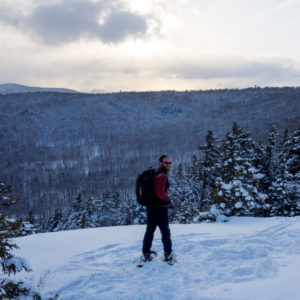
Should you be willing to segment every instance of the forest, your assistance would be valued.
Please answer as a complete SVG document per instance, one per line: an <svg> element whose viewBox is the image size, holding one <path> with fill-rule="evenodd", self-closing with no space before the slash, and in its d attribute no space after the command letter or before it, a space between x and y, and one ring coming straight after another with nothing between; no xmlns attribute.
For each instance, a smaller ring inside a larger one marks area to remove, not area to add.
<svg viewBox="0 0 300 300"><path fill-rule="evenodd" d="M220 220L224 221L231 216L250 216L257 217L290 216L300 215L300 122L297 128L290 133L286 130L281 137L274 127L270 129L266 145L254 142L249 133L243 131L239 125L234 122L231 131L221 140L217 140L211 130L207 133L205 143L199 147L199 155L193 155L191 163L185 172L180 164L170 178L171 185L170 192L171 201L170 210L170 222L175 223L195 223ZM139 224L145 224L145 208L139 205L135 199L129 198L122 202L119 194L112 194L105 192L100 197L83 199L81 193L73 200L71 208L67 211L57 207L54 213L39 230L52 231L105 226Z"/></svg>
<svg viewBox="0 0 300 300"><path fill-rule="evenodd" d="M115 209L119 217L110 217L118 224L142 222L143 211L136 207L134 192L135 181L138 173L151 166L156 168L158 155L167 152L172 156L174 164L171 176L174 207L187 201L192 202L184 217L178 216L180 209L174 209L173 222L195 219L198 212L202 213L212 210L223 211L224 215L245 214L244 205L248 203L247 210L250 214L268 216L276 213L269 208L270 190L278 179L279 170L267 171L263 167L271 132L274 136L274 152L269 164L279 166L278 162L282 157L282 146L293 138L297 147L297 123L300 118L300 88L256 88L238 90L135 92L124 92L108 94L67 94L48 92L0 95L0 140L1 166L0 181L12 186L12 195L18 203L5 212L16 217L31 218L45 228L56 229L46 223L56 215L64 215L65 221L78 206L76 200L92 207L97 202L97 208L103 214L106 206ZM232 143L229 138L236 128L252 140L238 157L248 157L248 167L237 165L235 159L230 160L229 155L233 150L225 150L225 145ZM207 138L212 135L221 154L215 158L213 173L206 174L203 160L206 156ZM111 224L111 220L105 220L98 215L90 218L96 222L91 226ZM292 182L299 182L297 160L293 159ZM286 210L282 204L279 213L289 215L297 212L297 205L291 210ZM244 184L240 177L235 177L234 172L243 172L249 182ZM291 186L293 197L295 204L299 198L298 192ZM252 205L245 201L246 197L254 199ZM255 186L254 190L257 194L250 193L250 186ZM232 194L240 196L230 201ZM189 208L197 211L188 215ZM227 176L220 173L228 169ZM272 172L272 179L266 179Z"/></svg>

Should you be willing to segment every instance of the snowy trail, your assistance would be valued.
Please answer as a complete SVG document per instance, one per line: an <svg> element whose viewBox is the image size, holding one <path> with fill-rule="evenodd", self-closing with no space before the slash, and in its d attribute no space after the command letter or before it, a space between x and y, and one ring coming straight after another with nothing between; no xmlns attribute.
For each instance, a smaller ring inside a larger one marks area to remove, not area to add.
<svg viewBox="0 0 300 300"><path fill-rule="evenodd" d="M35 281L46 269L51 269L42 289L43 295L50 296L58 292L61 299L208 299L212 300L221 299L285 299L293 300L299 299L298 292L300 261L300 218L289 218L256 219L252 218L231 218L228 223L181 225L171 225L174 247L179 262L173 266L167 265L158 258L139 269L135 265L140 255L141 242L145 226L133 226L72 231L60 233L44 234L16 239L21 249L19 254L30 260L35 272ZM43 247L49 247L44 256L36 257L29 248L34 241L38 251L38 239ZM161 254L160 232L156 232L153 248ZM73 247L81 241L81 246ZM52 249L53 241L57 247Z"/></svg>

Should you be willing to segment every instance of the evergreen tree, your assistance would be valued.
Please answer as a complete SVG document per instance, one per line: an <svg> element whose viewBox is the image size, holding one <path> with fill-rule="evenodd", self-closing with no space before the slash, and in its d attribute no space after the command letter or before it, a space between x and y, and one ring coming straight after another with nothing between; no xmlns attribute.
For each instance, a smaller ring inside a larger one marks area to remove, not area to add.
<svg viewBox="0 0 300 300"><path fill-rule="evenodd" d="M191 165L188 170L187 177L187 178L191 179L195 181L200 181L200 177L201 177L200 173L199 164L199 160L196 154L193 154L192 157L191 161Z"/></svg>
<svg viewBox="0 0 300 300"><path fill-rule="evenodd" d="M98 226L98 220L97 209L95 204L95 200L90 196L87 201L86 204L85 208L86 212L86 219L87 217L89 227L93 228Z"/></svg>
<svg viewBox="0 0 300 300"><path fill-rule="evenodd" d="M33 210L32 209L30 210L29 211L27 215L26 221L31 224L34 225L35 223Z"/></svg>
<svg viewBox="0 0 300 300"><path fill-rule="evenodd" d="M189 169L190 171L187 176L185 180L186 192L187 190L185 198L189 198L189 200L190 204L198 210L202 211L203 203L202 204L201 194L202 188L201 175L200 161L198 157L194 154L192 157L191 166Z"/></svg>
<svg viewBox="0 0 300 300"><path fill-rule="evenodd" d="M179 164L177 168L176 172L174 172L174 176L170 177L169 178L170 186L169 191L171 202L174 208L174 209L171 213L171 218L173 218L173 211L177 211L184 199L184 188L186 180L184 175L183 170L182 164Z"/></svg>
<svg viewBox="0 0 300 300"><path fill-rule="evenodd" d="M91 197L92 202L90 206L93 211L92 213L92 217L94 221L95 227L100 227L101 225L101 214L102 200L102 196L100 195L96 196L98 197L92 198Z"/></svg>
<svg viewBox="0 0 300 300"><path fill-rule="evenodd" d="M133 221L132 214L132 208L134 204L137 205L137 201L136 201L133 199L123 199L123 201L120 201L119 206L119 216L117 221L117 225L128 225L132 224L132 219ZM134 203L132 205L131 203Z"/></svg>
<svg viewBox="0 0 300 300"><path fill-rule="evenodd" d="M261 179L265 176L255 166L256 159L255 144L248 133L244 133L241 127L240 127L235 123L233 123L232 132L227 135L221 147L221 160L217 167L218 176L216 180L216 188L212 190L211 196L218 209L222 210L227 215L259 215L262 211L263 205L266 203L267 195L259 191L260 183Z"/></svg>
<svg viewBox="0 0 300 300"><path fill-rule="evenodd" d="M265 154L264 161L265 163L266 177L268 180L268 186L274 180L275 170L276 172L277 155L276 146L277 142L278 134L275 128L276 127L271 127L271 130L270 130L268 139L267 144L265 147Z"/></svg>
<svg viewBox="0 0 300 300"><path fill-rule="evenodd" d="M187 178L184 174L182 164L179 164L176 171L174 169L174 175L171 177L169 177L170 187L168 193L169 191L170 198L171 204L172 202L173 209L169 211L170 219L171 222L175 223L179 222L180 216L181 207L185 199Z"/></svg>
<svg viewBox="0 0 300 300"><path fill-rule="evenodd" d="M213 188L215 188L215 179L217 174L216 171L217 167L220 157L220 148L216 139L214 135L213 131L209 130L206 136L206 144L199 146L199 150L203 151L203 157L199 164L200 178L202 181L201 194L199 210L202 211L205 199L207 199L208 195Z"/></svg>
<svg viewBox="0 0 300 300"><path fill-rule="evenodd" d="M280 147L278 166L274 181L270 189L270 193L273 201L272 214L273 215L294 216L299 210L299 198L300 190L299 192L300 178L300 160L299 156L300 148L299 144L300 138L300 132L299 127L290 135L287 130L284 133Z"/></svg>
<svg viewBox="0 0 300 300"><path fill-rule="evenodd" d="M16 244L12 243L9 239L10 236L14 236L20 225L20 222L15 222L0 213L0 259L1 271L3 275L0 281L0 299L16 299L25 296L29 297L32 299L41 299L41 298L36 288L29 283L24 282L11 278L10 276L15 274L24 270L27 272L31 271L31 267L25 259L18 257L16 257L10 252L14 249L18 248ZM9 195L11 191L11 187L4 184L5 183L0 183L0 206L9 206L15 203L15 201Z"/></svg>
<svg viewBox="0 0 300 300"><path fill-rule="evenodd" d="M290 192L290 199L291 209L292 215L300 213L300 122L297 127L292 134L288 145L289 153L289 158L287 162L287 169L290 175L289 178L290 184L289 188Z"/></svg>
<svg viewBox="0 0 300 300"><path fill-rule="evenodd" d="M77 197L75 199L72 205L72 207L68 214L66 218L66 222L64 223L63 228L64 230L73 229L88 228L93 227L93 221L89 216L88 210L80 192Z"/></svg>
<svg viewBox="0 0 300 300"><path fill-rule="evenodd" d="M171 184L169 191L172 207L173 209L170 210L170 218L171 222L176 223L186 223L190 222L199 211L199 202L201 191L201 183L199 180L199 167L196 168L197 160L196 156L193 156L192 160L192 164L187 174L184 173L180 164L174 177L170 177L169 180Z"/></svg>
<svg viewBox="0 0 300 300"><path fill-rule="evenodd" d="M75 212L79 212L83 210L83 203L82 194L80 193L78 193L77 197L75 199L72 204L73 211Z"/></svg>
<svg viewBox="0 0 300 300"><path fill-rule="evenodd" d="M118 192L114 192L112 196L114 207L114 212L112 218L113 216L113 225L123 225L124 223L124 217L121 210L122 204L121 196Z"/></svg>
<svg viewBox="0 0 300 300"><path fill-rule="evenodd" d="M109 191L107 189L102 195L101 200L103 201L101 201L99 209L100 213L100 225L103 226L111 226L112 224L112 215L114 204L113 199Z"/></svg>
<svg viewBox="0 0 300 300"><path fill-rule="evenodd" d="M285 149L289 134L287 129L285 130L280 143L278 146L278 165L275 172L274 179L269 189L269 195L271 200L270 200L272 204L271 209L271 216L282 215L284 214L284 208L286 196L285 183L285 178L286 170L285 172L286 164Z"/></svg>
<svg viewBox="0 0 300 300"><path fill-rule="evenodd" d="M275 179L276 170L277 166L278 158L277 144L278 134L275 127L271 127L267 141L267 144L263 147L260 143L256 149L257 164L264 176L260 182L263 193L270 196L266 199L266 203L263 206L263 213L265 217L270 216L271 210L273 205L271 196L270 189Z"/></svg>
<svg viewBox="0 0 300 300"><path fill-rule="evenodd" d="M186 224L193 223L193 221L196 215L198 215L199 211L195 206L191 198L187 197L181 202L181 205L173 212L175 212L172 218L172 222L175 223Z"/></svg>
<svg viewBox="0 0 300 300"><path fill-rule="evenodd" d="M59 231L63 229L64 228L65 218L64 220L64 215L60 207L55 209L53 216L50 217L48 224L48 230L53 231Z"/></svg>
<svg viewBox="0 0 300 300"><path fill-rule="evenodd" d="M34 234L38 231L38 228L30 223L21 219L20 219L16 221L19 225L18 229L15 230L14 234L13 234L9 237L25 236L29 235ZM12 218L11 220L13 220Z"/></svg>
<svg viewBox="0 0 300 300"><path fill-rule="evenodd" d="M139 205L136 199L130 199L128 202L129 206L127 206L127 210L128 216L126 219L127 219L127 223L132 224L146 224L147 215L146 214L146 207ZM130 219L129 217L130 215Z"/></svg>

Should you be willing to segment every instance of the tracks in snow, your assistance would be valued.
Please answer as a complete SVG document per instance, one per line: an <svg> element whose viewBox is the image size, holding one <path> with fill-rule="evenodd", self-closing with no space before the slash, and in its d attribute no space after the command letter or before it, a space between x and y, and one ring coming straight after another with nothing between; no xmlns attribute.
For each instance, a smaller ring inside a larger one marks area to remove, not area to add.
<svg viewBox="0 0 300 300"><path fill-rule="evenodd" d="M293 219L278 218L271 226L253 233L233 234L219 234L195 233L173 236L173 242L178 258L178 263L171 267L161 262L159 258L139 269L135 266L140 254L141 240L129 245L111 244L73 257L65 264L52 271L50 280L58 281L58 290L47 293L50 297L55 292L59 293L62 299L157 299L198 299L201 291L221 284L242 282L274 277L283 264L280 258L283 253L291 253L300 254L300 228L291 229L294 223ZM155 239L153 249L157 250L161 249L161 239ZM64 283L59 286L60 282Z"/></svg>

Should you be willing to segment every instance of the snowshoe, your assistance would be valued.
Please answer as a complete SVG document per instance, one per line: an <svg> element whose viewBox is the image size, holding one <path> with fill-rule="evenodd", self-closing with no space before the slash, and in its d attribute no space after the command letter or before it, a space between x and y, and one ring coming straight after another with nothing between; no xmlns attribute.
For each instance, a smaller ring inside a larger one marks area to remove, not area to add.
<svg viewBox="0 0 300 300"><path fill-rule="evenodd" d="M168 255L169 254L164 253L162 259L164 261L170 265L174 265L176 262L176 254L172 253Z"/></svg>
<svg viewBox="0 0 300 300"><path fill-rule="evenodd" d="M157 253L154 251L152 251L148 254L146 254L141 256L139 261L137 265L136 266L140 268L143 267L145 262L149 262L153 260L153 258L157 256Z"/></svg>

